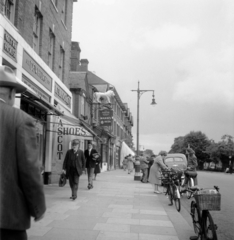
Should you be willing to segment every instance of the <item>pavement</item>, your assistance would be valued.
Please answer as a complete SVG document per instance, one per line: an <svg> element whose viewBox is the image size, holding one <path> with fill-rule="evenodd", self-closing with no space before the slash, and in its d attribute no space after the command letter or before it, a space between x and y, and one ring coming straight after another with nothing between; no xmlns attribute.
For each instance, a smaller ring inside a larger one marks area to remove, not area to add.
<svg viewBox="0 0 234 240"><path fill-rule="evenodd" d="M139 181L134 181L134 173L130 174L122 170L116 170L101 173L97 175L97 179L94 183L94 188L90 190L87 189L87 175L81 175L80 180L78 194L78 198L74 201L70 200L71 193L68 182L65 187L58 187L58 184L44 186L46 196L47 210L45 216L41 221L37 222L32 221L31 228L27 231L29 240L128 240L189 240L190 236L194 235L193 229L188 222L189 217L187 212L182 206L181 213L177 212L174 206L168 206L169 201L164 194L157 194L153 193L153 186L148 183L144 184Z"/></svg>

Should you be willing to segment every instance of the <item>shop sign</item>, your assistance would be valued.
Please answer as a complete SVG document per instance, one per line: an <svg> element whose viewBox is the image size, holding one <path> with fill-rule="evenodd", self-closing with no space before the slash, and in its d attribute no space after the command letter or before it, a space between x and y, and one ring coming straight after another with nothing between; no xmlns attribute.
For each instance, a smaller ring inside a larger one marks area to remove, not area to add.
<svg viewBox="0 0 234 240"><path fill-rule="evenodd" d="M64 145L64 137L67 135L73 135L73 136L93 138L92 134L87 131L83 128L79 126L73 126L67 125L60 119L58 126L57 144L57 155L59 160L62 160L64 148L63 143Z"/></svg>
<svg viewBox="0 0 234 240"><path fill-rule="evenodd" d="M4 36L3 47L3 51L11 58L16 62L17 62L17 46L18 44L16 40L5 30L4 31Z"/></svg>
<svg viewBox="0 0 234 240"><path fill-rule="evenodd" d="M39 64L24 50L23 55L23 63L22 65L25 70L30 74L39 82L47 89L50 91L52 90L52 80L53 80Z"/></svg>
<svg viewBox="0 0 234 240"><path fill-rule="evenodd" d="M112 124L113 114L113 110L109 109L100 109L99 112L99 120L100 126L111 126Z"/></svg>
<svg viewBox="0 0 234 240"><path fill-rule="evenodd" d="M71 106L71 97L59 86L56 82L55 85L55 96L57 96L63 103L70 108Z"/></svg>
<svg viewBox="0 0 234 240"><path fill-rule="evenodd" d="M27 85L38 94L39 98L40 97L47 102L50 103L50 96L47 94L40 88L30 80L24 75L22 75L22 81Z"/></svg>

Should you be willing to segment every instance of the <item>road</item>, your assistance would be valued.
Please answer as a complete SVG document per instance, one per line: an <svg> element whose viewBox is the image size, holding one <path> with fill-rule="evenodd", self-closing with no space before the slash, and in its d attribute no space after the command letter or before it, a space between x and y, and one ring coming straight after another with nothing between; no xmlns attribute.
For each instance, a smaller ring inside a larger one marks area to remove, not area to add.
<svg viewBox="0 0 234 240"><path fill-rule="evenodd" d="M213 187L215 185L219 186L221 195L221 211L211 211L211 214L215 223L218 227L217 231L219 240L234 240L234 174L230 175L225 173L205 172L198 172L198 184L200 187L207 188ZM191 200L186 199L186 197L182 197L182 205L189 213ZM188 223L191 225L192 220L187 217L187 221L191 221Z"/></svg>

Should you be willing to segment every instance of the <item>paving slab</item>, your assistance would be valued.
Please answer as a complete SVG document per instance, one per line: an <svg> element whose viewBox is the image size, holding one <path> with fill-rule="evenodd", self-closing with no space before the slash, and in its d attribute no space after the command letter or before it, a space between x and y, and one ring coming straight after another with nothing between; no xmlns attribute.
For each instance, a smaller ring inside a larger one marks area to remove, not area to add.
<svg viewBox="0 0 234 240"><path fill-rule="evenodd" d="M94 188L90 190L87 189L87 175L81 175L78 193L78 198L74 201L69 199L71 193L68 183L65 187L60 187L56 184L52 184L44 187L45 191L47 207L47 211L44 218L38 222L32 222L31 228L27 231L29 240L121 240L184 240L189 239L193 232L191 228L181 214L177 212L175 208L166 206L168 199L163 195L157 195L153 193L153 186L149 184L143 184L139 181L134 181L134 174L128 174L122 170L115 170L99 174L94 182Z"/></svg>

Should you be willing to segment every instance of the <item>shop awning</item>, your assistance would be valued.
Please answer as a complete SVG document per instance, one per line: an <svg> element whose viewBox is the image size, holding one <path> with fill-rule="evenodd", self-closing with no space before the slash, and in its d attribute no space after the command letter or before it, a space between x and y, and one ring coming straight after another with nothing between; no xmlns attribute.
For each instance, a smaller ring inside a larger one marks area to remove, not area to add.
<svg viewBox="0 0 234 240"><path fill-rule="evenodd" d="M134 151L130 148L129 148L127 144L123 141L121 146L120 157L120 163L122 166L122 162L125 157L126 156L130 154L133 156L135 155Z"/></svg>

